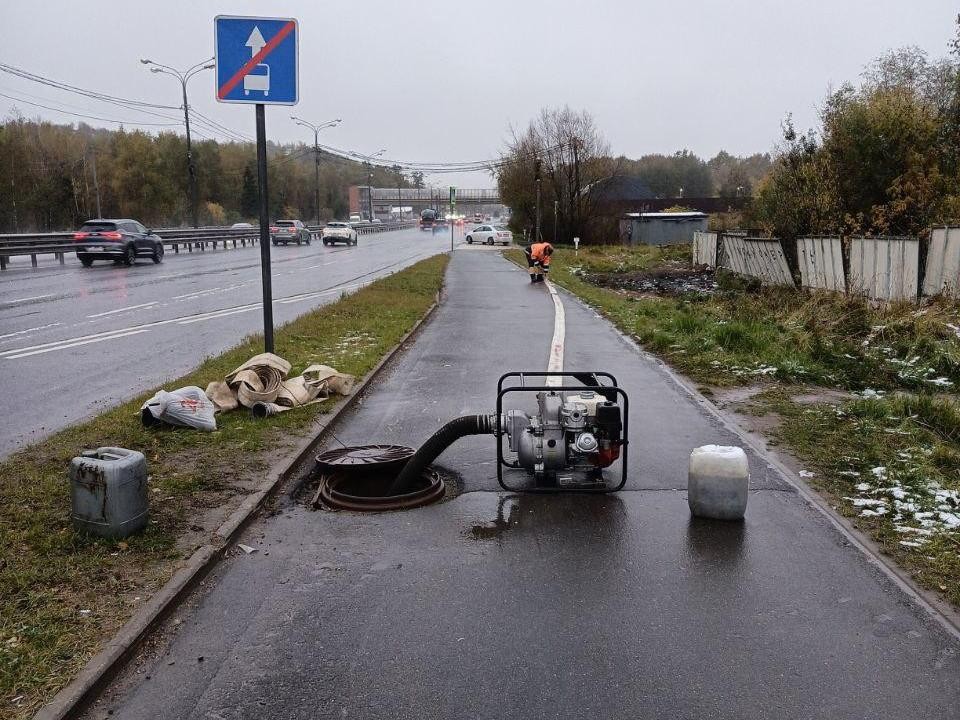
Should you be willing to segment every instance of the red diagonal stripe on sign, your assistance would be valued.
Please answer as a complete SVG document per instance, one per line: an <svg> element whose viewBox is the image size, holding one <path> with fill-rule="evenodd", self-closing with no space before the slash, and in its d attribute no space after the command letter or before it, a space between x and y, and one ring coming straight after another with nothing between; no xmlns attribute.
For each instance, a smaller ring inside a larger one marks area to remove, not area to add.
<svg viewBox="0 0 960 720"><path fill-rule="evenodd" d="M251 72L258 63L263 59L288 35L295 29L295 21L289 21L282 26L275 36L268 41L260 51L256 54L233 75L218 91L218 97L222 99L231 92L244 77Z"/></svg>

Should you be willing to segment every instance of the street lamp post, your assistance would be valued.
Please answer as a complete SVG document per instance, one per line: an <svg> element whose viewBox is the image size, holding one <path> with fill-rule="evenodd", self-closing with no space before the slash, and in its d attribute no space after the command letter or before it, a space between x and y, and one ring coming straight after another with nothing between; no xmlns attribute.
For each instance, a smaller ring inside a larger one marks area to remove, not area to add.
<svg viewBox="0 0 960 720"><path fill-rule="evenodd" d="M386 149L380 149L379 151L371 155L365 157L368 167L368 219L371 223L373 220L372 193L372 188L373 174L371 161L382 156L386 151Z"/></svg>
<svg viewBox="0 0 960 720"><path fill-rule="evenodd" d="M181 82L186 134L188 177L190 190L192 223L194 228L198 228L198 190L195 165L193 160L187 94L187 83L189 79L201 71L216 67L210 58L183 71L146 59L140 59L141 64L153 66L149 69L153 73L164 73L175 77Z"/></svg>
<svg viewBox="0 0 960 720"><path fill-rule="evenodd" d="M312 130L314 134L315 166L316 223L320 225L320 217L319 213L320 207L320 185L319 162L319 153L318 136L319 130L329 127L336 127L342 120L338 119L315 125L293 115L289 117L296 122L296 124L306 127Z"/></svg>

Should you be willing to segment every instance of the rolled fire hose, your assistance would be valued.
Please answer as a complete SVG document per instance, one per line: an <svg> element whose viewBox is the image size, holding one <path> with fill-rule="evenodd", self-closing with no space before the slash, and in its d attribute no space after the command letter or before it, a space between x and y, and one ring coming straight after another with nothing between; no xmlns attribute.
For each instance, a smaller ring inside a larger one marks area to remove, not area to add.
<svg viewBox="0 0 960 720"><path fill-rule="evenodd" d="M471 435L494 434L496 427L495 415L467 415L453 420L444 425L421 446L407 462L403 469L391 485L390 494L398 494L409 491L421 476L423 472L438 456L458 439Z"/></svg>

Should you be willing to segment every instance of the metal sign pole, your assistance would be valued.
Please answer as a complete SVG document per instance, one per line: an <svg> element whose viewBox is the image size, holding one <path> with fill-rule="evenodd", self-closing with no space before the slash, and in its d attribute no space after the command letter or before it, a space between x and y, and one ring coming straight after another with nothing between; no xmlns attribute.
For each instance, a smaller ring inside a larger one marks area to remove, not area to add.
<svg viewBox="0 0 960 720"><path fill-rule="evenodd" d="M256 103L256 134L259 195L260 243L262 285L265 352L274 353L274 346L270 244L269 215L267 175L267 157L265 127L265 104Z"/></svg>

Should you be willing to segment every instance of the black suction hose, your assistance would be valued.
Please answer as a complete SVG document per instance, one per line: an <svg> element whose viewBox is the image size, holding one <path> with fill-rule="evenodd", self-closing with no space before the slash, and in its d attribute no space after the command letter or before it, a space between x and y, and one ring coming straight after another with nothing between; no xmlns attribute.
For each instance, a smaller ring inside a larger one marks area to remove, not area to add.
<svg viewBox="0 0 960 720"><path fill-rule="evenodd" d="M415 482L419 480L424 470L445 450L458 439L471 435L491 434L495 432L496 426L493 416L485 415L469 415L457 418L447 423L425 442L408 461L391 486L389 494L398 494L408 491Z"/></svg>

